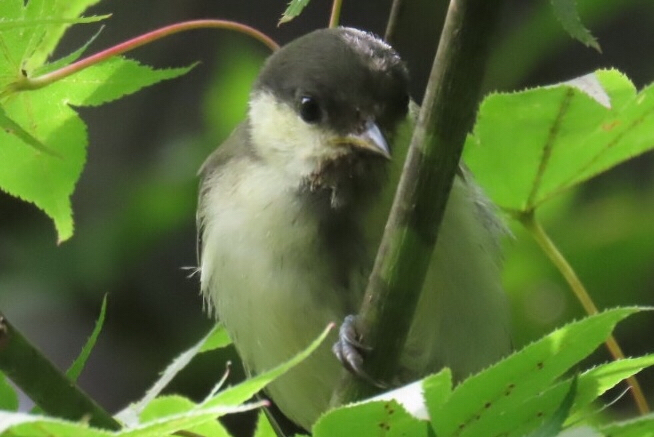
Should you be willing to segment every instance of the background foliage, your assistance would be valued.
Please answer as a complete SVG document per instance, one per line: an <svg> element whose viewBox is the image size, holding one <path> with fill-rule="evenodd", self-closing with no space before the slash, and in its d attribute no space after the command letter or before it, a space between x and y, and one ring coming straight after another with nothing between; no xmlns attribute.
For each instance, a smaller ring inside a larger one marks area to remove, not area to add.
<svg viewBox="0 0 654 437"><path fill-rule="evenodd" d="M112 412L139 396L173 355L196 340L211 325L203 313L196 280L181 268L195 266L194 219L197 167L243 116L248 88L267 52L245 37L224 32L202 31L177 36L137 51L131 56L157 67L184 66L199 60L203 63L178 80L166 82L106 106L78 110L89 125L90 146L85 167L72 199L76 228L75 237L59 246L51 222L37 209L0 192L0 309L64 369L73 361L92 326L103 294L109 293L106 327L79 383ZM635 303L654 305L654 227L651 223L654 212L653 160L651 154L625 164L545 206L540 216L601 307ZM638 90L654 79L654 63L647 43L654 40L654 5L648 0L579 0L582 17L603 48L602 55L571 40L554 19L547 1L524 3L508 0L486 83L486 90L508 90L563 81L602 67L616 67L633 80ZM99 2L87 15L113 14L91 47L90 53L167 22L209 16L239 20L258 27L281 43L327 23L328 5L313 2L299 19L278 29L274 27L285 2L261 2L254 15L250 2L161 1L154 8L148 3ZM516 239L508 241L505 280L513 305L515 341L518 347L582 313L560 278L529 238L515 227ZM412 71L414 96L420 99L438 32L432 17L407 12L396 45ZM227 357L206 354L174 383L177 390L197 396L214 383ZM345 2L341 23L382 33L390 1ZM654 349L647 333L654 328L651 316L640 315L627 320L616 332L628 355L641 355ZM66 37L58 55L68 54L98 31L99 24L77 25ZM650 371L641 377L647 393L653 392L654 378ZM611 414L622 415L630 403L619 403ZM424 0L438 15L440 6Z"/></svg>

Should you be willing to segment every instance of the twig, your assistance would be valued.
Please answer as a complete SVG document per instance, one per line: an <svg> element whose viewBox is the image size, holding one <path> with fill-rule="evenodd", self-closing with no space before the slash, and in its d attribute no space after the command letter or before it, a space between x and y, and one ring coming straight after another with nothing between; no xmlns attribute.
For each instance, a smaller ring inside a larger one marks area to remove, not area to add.
<svg viewBox="0 0 654 437"><path fill-rule="evenodd" d="M329 23L328 26L330 28L334 28L338 26L340 20L340 16L343 0L333 0Z"/></svg>
<svg viewBox="0 0 654 437"><path fill-rule="evenodd" d="M403 0L393 0L384 36L384 40L390 44L392 44L400 14L403 4Z"/></svg>
<svg viewBox="0 0 654 437"><path fill-rule="evenodd" d="M471 130L478 103L485 63L488 53L490 36L498 18L501 0L451 0L422 106L391 212L369 281L359 319L364 343L371 346L372 350L364 363L364 370L376 381L391 381L395 373L413 317L450 190L455 175L466 134ZM335 405L372 394L373 389L350 375L345 375L342 383L336 390L332 400Z"/></svg>

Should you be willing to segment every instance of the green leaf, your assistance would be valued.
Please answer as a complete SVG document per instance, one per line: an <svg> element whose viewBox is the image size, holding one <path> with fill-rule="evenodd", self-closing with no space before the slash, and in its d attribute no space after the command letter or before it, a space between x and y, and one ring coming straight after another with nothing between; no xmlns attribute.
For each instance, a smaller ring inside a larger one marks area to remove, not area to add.
<svg viewBox="0 0 654 437"><path fill-rule="evenodd" d="M206 406L223 405L234 405L239 404L249 399L275 379L282 375L308 357L313 351L317 349L326 338L333 326L331 324L323 331L319 337L315 340L303 351L298 354L288 361L270 370L250 378L237 386L228 388L207 400L202 404Z"/></svg>
<svg viewBox="0 0 654 437"><path fill-rule="evenodd" d="M652 355L613 361L586 371L578 377L575 400L570 415L567 419L567 424L576 423L588 413L584 408L591 404L601 395L618 384L646 367L654 365L654 359ZM534 417L538 416L546 419L546 423L552 422L557 414L556 408L569 391L573 377L553 385L527 400L511 408L514 415L521 417ZM511 435L522 436L523 425L517 425ZM525 421L526 425L530 425L529 421Z"/></svg>
<svg viewBox="0 0 654 437"><path fill-rule="evenodd" d="M215 415L225 414L235 408L253 396L270 382L303 360L324 341L329 330L327 328L308 348L287 362L269 371L251 378L234 387L230 387L210 397L195 408ZM156 397L170 381L199 351L204 350L206 344L216 344L221 342L215 339L224 339L222 332L224 328L218 324L208 335L191 348L179 356L166 368L161 377L146 394L141 400L131 405L116 415L117 419L129 426L138 427L140 422L139 417L141 413ZM198 414L191 425L187 421L185 426L194 426L203 423L208 415ZM254 408L258 405L246 408ZM160 431L164 428L156 428Z"/></svg>
<svg viewBox="0 0 654 437"><path fill-rule="evenodd" d="M121 437L156 437L182 429L190 429L202 425L226 414L251 410L263 406L266 402L260 402L249 404L243 404L269 383L286 372L309 356L324 340L332 327L330 326L306 349L288 361L271 370L251 378L233 387L228 388L212 396L192 408L185 411L182 407L178 414L169 415L146 423L130 423L125 431L115 434Z"/></svg>
<svg viewBox="0 0 654 437"><path fill-rule="evenodd" d="M37 69L48 71L48 66L41 68L66 28L90 5L98 0L31 0L25 6L21 0L0 2L0 14L6 23L32 23L29 27L16 27L1 31L0 36L0 128L0 177L0 188L13 196L35 204L54 220L59 242L69 239L73 232L73 224L70 197L86 160L87 128L70 106L99 105L157 82L184 74L190 68L155 70L122 58L113 58L38 90L17 92L12 84ZM64 59L72 61L77 52Z"/></svg>
<svg viewBox="0 0 654 437"><path fill-rule="evenodd" d="M567 419L574 402L577 391L578 378L575 376L570 384L566 395L560 405L556 410L553 415L549 417L541 427L529 434L529 437L555 437L562 431L563 424Z"/></svg>
<svg viewBox="0 0 654 437"><path fill-rule="evenodd" d="M35 204L54 220L59 242L69 239L74 231L70 197L84 165L88 140L85 125L69 105L82 106L96 105L113 100L159 81L176 77L187 72L189 68L155 70L122 58L113 58L38 90L19 92L11 85L38 71L51 71L53 67L43 65L68 26L73 22L96 20L88 18L79 19L79 14L99 0L31 0L24 5L22 1L11 0L0 2L0 12L5 26L0 35L0 128L0 188L13 196ZM63 59L70 62L82 52L83 48ZM60 68L64 66L61 60L54 63Z"/></svg>
<svg viewBox="0 0 654 437"><path fill-rule="evenodd" d="M593 429L588 426L583 426L564 430L557 437L606 437L606 436Z"/></svg>
<svg viewBox="0 0 654 437"><path fill-rule="evenodd" d="M445 368L438 373L438 374L429 376L423 381L424 397L430 417L436 417L435 415L444 405L449 399L452 393L453 381L451 369Z"/></svg>
<svg viewBox="0 0 654 437"><path fill-rule="evenodd" d="M392 400L384 401L368 401L347 405L330 411L322 416L314 425L312 435L316 437L339 436L349 435L354 436L382 436L386 437L397 436L408 436L417 437L430 435L428 422L419 420L410 414L397 402Z"/></svg>
<svg viewBox="0 0 654 437"><path fill-rule="evenodd" d="M0 24L0 71L8 70L10 75L1 75L0 87L22 72L29 73L43 65L68 27L73 24L95 22L106 18L106 16L80 18L81 13L89 6L100 0L30 0L24 5L22 1L10 0L3 0L0 5L0 16L3 20Z"/></svg>
<svg viewBox="0 0 654 437"><path fill-rule="evenodd" d="M13 387L8 381L4 374L0 371L0 410L13 411L17 411L19 406L19 400L16 391Z"/></svg>
<svg viewBox="0 0 654 437"><path fill-rule="evenodd" d="M91 23L101 21L110 17L110 15L103 15L101 16L93 16L74 19L67 19L63 18L59 19L46 19L48 18L29 20L13 20L0 22L0 31L12 30L12 29L33 27L43 25L78 24Z"/></svg>
<svg viewBox="0 0 654 437"><path fill-rule="evenodd" d="M184 369L197 354L206 351L229 345L229 339L224 328L219 324L214 326L206 336L193 346L174 359L166 368L162 373L160 377L146 393L144 397L138 401L131 404L115 416L122 422L129 425L139 423L139 417L144 409L153 401L179 372Z"/></svg>
<svg viewBox="0 0 654 437"><path fill-rule="evenodd" d="M291 0L289 4L278 23L278 26L282 24L286 23L290 21L299 15L308 4L310 0Z"/></svg>
<svg viewBox="0 0 654 437"><path fill-rule="evenodd" d="M575 402L572 415L568 423L574 423L577 418L584 414L584 408L592 403L601 395L621 382L648 367L654 366L654 354L648 355L636 358L627 358L600 365L586 371L579 378L579 383Z"/></svg>
<svg viewBox="0 0 654 437"><path fill-rule="evenodd" d="M60 419L23 413L12 413L0 411L0 435L10 437L110 437L116 435L111 432L93 428L82 422L71 422Z"/></svg>
<svg viewBox="0 0 654 437"><path fill-rule="evenodd" d="M0 106L0 126L4 131L5 133L16 136L26 144L41 152L45 153L54 157L60 157L57 153L51 150L19 125L7 116L2 106Z"/></svg>
<svg viewBox="0 0 654 437"><path fill-rule="evenodd" d="M99 35L102 32L103 28L102 26L94 35L79 48L71 53L55 61L46 64L39 68L35 69L32 75L37 76L45 74L63 67L72 63L76 61L88 48Z"/></svg>
<svg viewBox="0 0 654 437"><path fill-rule="evenodd" d="M637 93L632 83L622 74L614 70L601 70L571 82L514 93L489 95L482 103L473 133L468 137L464 154L465 161L492 199L505 210L516 212L529 212L552 197L631 158L654 148L654 85L649 86Z"/></svg>
<svg viewBox="0 0 654 437"><path fill-rule="evenodd" d="M266 414L262 409L258 415L256 427L254 437L278 437Z"/></svg>
<svg viewBox="0 0 654 437"><path fill-rule="evenodd" d="M142 423L164 419L169 416L185 412L195 408L196 404L184 397L175 395L173 396L166 396L160 397L154 400L142 411L140 419ZM218 421L214 420L185 430L205 437L229 437L227 430Z"/></svg>
<svg viewBox="0 0 654 437"><path fill-rule="evenodd" d="M215 420L215 418L226 414L247 411L260 406L257 404L251 404L242 406L203 408L192 408L190 411L186 410L181 413L174 413L131 428L126 428L116 432L110 432L90 427L83 422L71 422L43 416L31 415L20 413L12 413L0 412L0 435L10 437L158 437L170 435L182 429L188 430L199 429L214 431L220 429L213 426L201 426ZM164 400L162 404L172 410L182 407L181 402L168 402ZM229 434L207 434L207 437L221 437ZM193 407L193 403L183 405Z"/></svg>
<svg viewBox="0 0 654 437"><path fill-rule="evenodd" d="M33 28L23 62L23 68L29 72L44 64L49 55L53 52L67 28L73 23L70 22L44 23ZM24 10L24 20L69 20L76 21L80 19L80 15L89 7L99 2L99 0L28 0ZM93 17L92 21L96 21L103 17Z"/></svg>
<svg viewBox="0 0 654 437"><path fill-rule="evenodd" d="M551 0L555 15L564 28L571 36L584 44L584 45L592 47L601 53L601 49L596 39L591 34L582 24L577 9L576 0Z"/></svg>
<svg viewBox="0 0 654 437"><path fill-rule="evenodd" d="M199 350L198 349L198 353L206 352L223 348L231 344L232 343L227 332L220 323L213 328L203 341Z"/></svg>
<svg viewBox="0 0 654 437"><path fill-rule="evenodd" d="M149 405L144 408L140 415L140 422L146 422L151 421L174 414L192 409L196 404L187 398L176 395L172 395L168 396L162 396L153 400Z"/></svg>
<svg viewBox="0 0 654 437"><path fill-rule="evenodd" d="M635 419L622 422L613 423L599 428L600 430L605 436L616 437L654 437L654 413L649 414Z"/></svg>
<svg viewBox="0 0 654 437"><path fill-rule="evenodd" d="M46 100L45 89L26 95L18 95L5 102L4 110L18 124L60 157L55 157L28 147L21 137L12 132L0 131L0 188L14 196L33 203L45 212L54 220L60 242L69 238L73 231L72 212L70 202L70 198L86 158L87 133L85 125L71 109L61 101L55 102Z"/></svg>
<svg viewBox="0 0 654 437"><path fill-rule="evenodd" d="M261 407L263 403L256 403L234 406L195 407L189 410L176 414L168 415L160 419L147 422L134 427L125 429L112 435L116 437L158 437L172 435L180 430L209 429L205 424L213 422L219 417L229 414L234 414L249 411Z"/></svg>
<svg viewBox="0 0 654 437"><path fill-rule="evenodd" d="M71 366L66 372L67 377L74 382L77 380L83 369L102 329L106 313L107 295L104 295L99 315L92 333L84 345L80 354L75 360Z"/></svg>
<svg viewBox="0 0 654 437"><path fill-rule="evenodd" d="M494 435L522 436L536 429L561 403L567 392L567 387L554 395L542 396L553 382L573 366L593 352L609 335L619 321L639 310L635 308L620 308L607 311L567 325L519 351L490 368L466 380L455 388L448 400L442 405L430 411L434 430L439 437L457 436Z"/></svg>
<svg viewBox="0 0 654 437"><path fill-rule="evenodd" d="M71 76L65 78L41 90L51 99L60 99L73 106L96 106L116 99L158 82L180 76L191 70L194 66L180 68L160 69L156 70L130 59L119 57L115 57L96 65L87 68Z"/></svg>

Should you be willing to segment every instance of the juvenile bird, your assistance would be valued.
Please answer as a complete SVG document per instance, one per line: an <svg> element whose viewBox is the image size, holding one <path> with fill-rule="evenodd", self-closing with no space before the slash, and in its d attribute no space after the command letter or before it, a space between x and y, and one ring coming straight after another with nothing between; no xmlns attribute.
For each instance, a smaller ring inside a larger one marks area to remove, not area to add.
<svg viewBox="0 0 654 437"><path fill-rule="evenodd" d="M248 372L255 374L274 367L306 347L331 322L339 323L348 315L358 311L407 149L413 116L409 113L408 73L405 64L389 45L368 33L351 28L317 30L287 44L268 58L252 88L247 117L202 165L198 212L201 256L201 286L203 294L228 331ZM449 366L459 379L488 366L508 352L510 345L505 297L500 282L500 237L503 229L487 200L464 169L455 179L418 307L402 357L397 381L407 382ZM326 343L307 360L271 384L266 390L284 414L307 429L327 407L343 366Z"/></svg>

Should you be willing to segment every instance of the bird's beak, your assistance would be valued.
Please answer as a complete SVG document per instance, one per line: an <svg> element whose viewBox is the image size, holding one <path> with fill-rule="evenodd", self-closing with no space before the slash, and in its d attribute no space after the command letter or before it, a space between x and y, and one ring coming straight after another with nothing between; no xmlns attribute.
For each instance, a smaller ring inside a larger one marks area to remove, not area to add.
<svg viewBox="0 0 654 437"><path fill-rule="evenodd" d="M366 124L364 131L357 134L352 134L341 137L337 137L333 142L337 145L348 145L375 153L381 155L387 159L391 159L390 148L379 128L374 122L370 121Z"/></svg>

